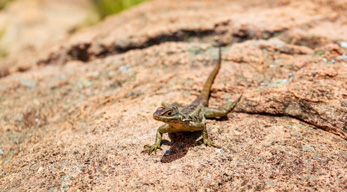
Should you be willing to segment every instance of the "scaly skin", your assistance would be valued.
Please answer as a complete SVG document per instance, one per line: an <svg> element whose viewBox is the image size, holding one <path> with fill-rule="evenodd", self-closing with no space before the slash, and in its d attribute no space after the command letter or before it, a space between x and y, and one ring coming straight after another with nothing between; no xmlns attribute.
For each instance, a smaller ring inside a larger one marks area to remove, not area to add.
<svg viewBox="0 0 347 192"><path fill-rule="evenodd" d="M155 144L151 145L144 145L145 149L144 152L150 153L154 151L161 148L162 133L186 132L202 131L203 142L206 146L210 146L219 148L219 146L215 145L208 137L206 126L206 118L225 117L236 105L241 99L242 95L235 101L227 104L226 106L218 108L209 108L208 105L209 96L211 87L216 76L221 66L221 48L219 48L219 58L216 66L211 73L205 83L202 90L200 95L189 105L184 107L179 104L175 103L169 104L163 104L163 107L158 108L153 115L153 119L164 122L165 124L159 127L157 131Z"/></svg>

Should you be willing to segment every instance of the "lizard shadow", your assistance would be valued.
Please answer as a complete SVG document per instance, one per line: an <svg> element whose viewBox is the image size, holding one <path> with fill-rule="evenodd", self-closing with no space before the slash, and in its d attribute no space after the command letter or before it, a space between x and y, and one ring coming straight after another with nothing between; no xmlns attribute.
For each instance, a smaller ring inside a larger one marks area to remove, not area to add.
<svg viewBox="0 0 347 192"><path fill-rule="evenodd" d="M228 121L229 119L226 115L225 117L211 118L210 117L211 120L220 121Z"/></svg>
<svg viewBox="0 0 347 192"><path fill-rule="evenodd" d="M202 137L202 133L201 131L198 131L194 132L190 132L174 133L170 133L168 134L171 141L171 142L167 140L163 139L161 144L171 146L171 148L167 150L161 159L160 162L165 163L169 163L181 158L185 156L188 152L191 147L199 146L203 144L202 138L200 139L198 138ZM230 119L227 117L221 117L219 118L211 118L212 120L219 121L226 121Z"/></svg>
<svg viewBox="0 0 347 192"><path fill-rule="evenodd" d="M201 131L197 131L195 132L191 132L173 133L169 133L168 135L171 141L171 142L167 140L163 139L161 144L171 146L171 148L167 150L163 156L160 161L163 163L169 163L174 161L183 157L188 153L189 149L193 147L202 145L203 143L202 137L200 140L199 138L203 136ZM220 121L226 121L230 118L226 117L221 117L223 118L212 118L213 120Z"/></svg>
<svg viewBox="0 0 347 192"><path fill-rule="evenodd" d="M198 138L202 136L202 132L200 131L196 131L198 132L191 132L173 133L169 133L168 135L171 141L171 142L167 140L162 140L162 144L170 146L170 149L166 150L165 154L163 156L160 161L163 163L169 163L174 161L183 157L188 153L189 149L189 148L203 144L202 139L197 141Z"/></svg>

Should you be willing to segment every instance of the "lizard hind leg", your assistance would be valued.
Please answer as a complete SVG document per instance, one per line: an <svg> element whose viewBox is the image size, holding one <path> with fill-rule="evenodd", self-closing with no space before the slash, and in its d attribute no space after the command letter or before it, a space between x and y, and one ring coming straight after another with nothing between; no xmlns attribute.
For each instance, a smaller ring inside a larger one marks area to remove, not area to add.
<svg viewBox="0 0 347 192"><path fill-rule="evenodd" d="M241 94L238 99L232 102L230 102L226 105L224 107L216 108L205 108L204 114L206 118L212 118L223 117L227 116L229 112L233 110L236 105L240 100L242 96Z"/></svg>

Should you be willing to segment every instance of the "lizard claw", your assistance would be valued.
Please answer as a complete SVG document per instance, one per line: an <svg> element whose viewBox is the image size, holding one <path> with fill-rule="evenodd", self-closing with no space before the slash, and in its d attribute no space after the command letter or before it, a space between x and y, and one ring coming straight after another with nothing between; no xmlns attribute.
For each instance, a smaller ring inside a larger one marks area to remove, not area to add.
<svg viewBox="0 0 347 192"><path fill-rule="evenodd" d="M221 147L213 143L211 140L208 139L204 141L204 144L209 147L212 147L210 146L217 148L221 148Z"/></svg>
<svg viewBox="0 0 347 192"><path fill-rule="evenodd" d="M157 149L163 150L162 149L160 146L161 145L157 145L155 144L153 145L144 145L144 149L145 148L142 152L148 152L146 153L151 154L154 150L155 154Z"/></svg>

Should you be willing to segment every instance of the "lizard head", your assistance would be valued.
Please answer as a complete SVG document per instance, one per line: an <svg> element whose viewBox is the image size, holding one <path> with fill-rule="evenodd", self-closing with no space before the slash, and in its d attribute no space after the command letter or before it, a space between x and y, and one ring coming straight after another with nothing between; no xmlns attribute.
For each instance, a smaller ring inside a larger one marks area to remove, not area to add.
<svg viewBox="0 0 347 192"><path fill-rule="evenodd" d="M160 107L154 112L153 117L155 120L164 122L169 124L172 123L178 123L180 120L179 112L178 107L174 106L175 107Z"/></svg>

